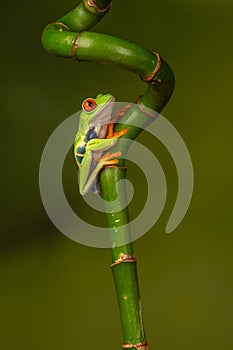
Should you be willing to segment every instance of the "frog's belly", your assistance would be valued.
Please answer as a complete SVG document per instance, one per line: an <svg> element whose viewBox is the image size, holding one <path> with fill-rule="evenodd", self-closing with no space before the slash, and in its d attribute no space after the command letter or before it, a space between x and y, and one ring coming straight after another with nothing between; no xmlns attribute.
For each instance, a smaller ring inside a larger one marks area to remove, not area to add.
<svg viewBox="0 0 233 350"><path fill-rule="evenodd" d="M98 138L102 139L106 138L107 132L107 130L108 126L106 125L99 125L101 126L97 126L95 127L95 131L96 133Z"/></svg>

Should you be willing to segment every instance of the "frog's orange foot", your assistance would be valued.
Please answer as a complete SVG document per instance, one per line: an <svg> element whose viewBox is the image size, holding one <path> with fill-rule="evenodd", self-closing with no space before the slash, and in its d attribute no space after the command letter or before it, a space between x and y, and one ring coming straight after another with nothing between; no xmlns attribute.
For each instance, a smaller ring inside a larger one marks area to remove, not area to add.
<svg viewBox="0 0 233 350"><path fill-rule="evenodd" d="M117 164L119 162L118 159L114 159L112 158L119 157L123 154L119 151L118 152L112 153L108 152L100 158L99 157L98 163L103 162L104 164L104 166L113 165Z"/></svg>
<svg viewBox="0 0 233 350"><path fill-rule="evenodd" d="M106 139L114 137L118 138L126 134L127 133L127 129L125 129L125 128L119 131L120 132L115 132L113 131L114 127L114 123L110 123L108 126L108 133L106 138L108 138Z"/></svg>
<svg viewBox="0 0 233 350"><path fill-rule="evenodd" d="M127 129L125 128L121 130L120 131L113 134L113 137L117 137L118 138L126 134L127 133Z"/></svg>
<svg viewBox="0 0 233 350"><path fill-rule="evenodd" d="M118 164L119 160L117 159L113 159L115 160L110 160L106 162L105 162L104 166L112 166Z"/></svg>
<svg viewBox="0 0 233 350"><path fill-rule="evenodd" d="M130 104L128 104L121 109L116 111L115 116L114 114L113 122L117 122L123 115L124 117L125 112L129 109L130 109L132 105Z"/></svg>
<svg viewBox="0 0 233 350"><path fill-rule="evenodd" d="M111 123L108 124L108 133L106 138L119 137L120 137L128 132L126 131L128 130L124 129L122 131L115 133L114 132L114 124L124 115L127 110L131 108L132 105L130 104L128 104L121 109L117 111L116 112L112 120L111 119Z"/></svg>
<svg viewBox="0 0 233 350"><path fill-rule="evenodd" d="M108 126L108 132L106 137L107 139L113 137L114 131L114 123L109 123Z"/></svg>

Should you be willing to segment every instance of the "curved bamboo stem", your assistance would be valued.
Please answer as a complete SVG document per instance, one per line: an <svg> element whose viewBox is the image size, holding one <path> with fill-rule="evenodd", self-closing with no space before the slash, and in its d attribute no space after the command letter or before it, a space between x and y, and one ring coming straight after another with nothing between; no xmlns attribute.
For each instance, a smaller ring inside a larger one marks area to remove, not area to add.
<svg viewBox="0 0 233 350"><path fill-rule="evenodd" d="M42 33L42 43L46 51L55 55L73 59L78 62L93 62L113 64L137 74L147 85L147 89L138 100L138 106L134 107L127 111L116 126L116 131L125 127L128 131L124 138L134 139L153 119L149 113L143 113L148 107L159 113L167 103L172 94L174 87L174 75L168 64L156 53L151 52L138 45L116 37L88 31L110 10L112 0L83 0L77 7L55 22L48 25ZM107 214L108 226L115 229L116 235L113 239L112 260L112 269L120 310L124 341L123 348L132 348L140 350L148 349L143 325L137 273L136 260L134 256L132 243L114 247L118 229L129 222L127 209L115 213L110 201L116 200L121 202L122 198L117 197L116 187L118 181L125 178L124 160L120 159L119 167L113 168L107 167L101 172L100 177L103 198L109 202L108 211L109 207L114 214ZM125 240L131 235L128 230L124 232ZM137 121L137 127L127 123ZM120 149L124 154L126 149Z"/></svg>

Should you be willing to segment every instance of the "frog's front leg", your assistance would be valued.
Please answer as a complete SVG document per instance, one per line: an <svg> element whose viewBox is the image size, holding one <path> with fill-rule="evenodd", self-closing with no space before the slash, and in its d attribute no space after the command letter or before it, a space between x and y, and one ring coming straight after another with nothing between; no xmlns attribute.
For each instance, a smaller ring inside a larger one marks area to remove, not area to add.
<svg viewBox="0 0 233 350"><path fill-rule="evenodd" d="M97 157L99 152L103 153L102 152L114 146L118 139L116 138L109 139L93 139L87 143L86 150L80 167L79 182L79 187L81 195L86 194L91 188L96 180L98 174L103 167L109 165L114 165L118 163L118 160L113 158L121 156L121 152L116 152L112 154L109 152L100 158Z"/></svg>

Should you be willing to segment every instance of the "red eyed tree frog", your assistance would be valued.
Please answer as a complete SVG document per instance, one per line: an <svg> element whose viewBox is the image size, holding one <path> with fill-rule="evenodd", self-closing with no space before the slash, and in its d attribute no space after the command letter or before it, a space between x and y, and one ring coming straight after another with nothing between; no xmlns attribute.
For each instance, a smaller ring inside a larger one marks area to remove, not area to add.
<svg viewBox="0 0 233 350"><path fill-rule="evenodd" d="M114 107L115 97L110 94L100 94L95 98L86 98L82 104L82 112L80 116L78 130L74 143L74 154L79 170L79 186L80 194L83 195L91 190L96 191L97 189L97 177L102 168L106 166L113 166L118 163L117 157L121 156L121 152L109 153L111 152L103 153L115 145L119 137L127 133L126 129L113 133L114 124L111 121L112 108Z"/></svg>

